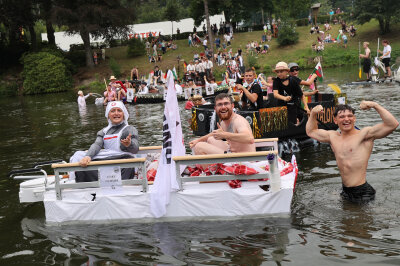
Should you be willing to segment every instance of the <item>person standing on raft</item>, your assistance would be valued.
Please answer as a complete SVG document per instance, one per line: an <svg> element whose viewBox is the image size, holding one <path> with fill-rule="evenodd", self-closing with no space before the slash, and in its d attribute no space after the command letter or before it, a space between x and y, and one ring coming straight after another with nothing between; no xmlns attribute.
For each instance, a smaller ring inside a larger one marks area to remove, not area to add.
<svg viewBox="0 0 400 266"><path fill-rule="evenodd" d="M343 190L341 193L342 198L354 203L365 203L375 198L375 191L373 187L366 182L366 172L370 155L372 151L375 139L383 138L390 134L398 127L399 123L392 114L376 102L368 101L362 101L360 105L360 110L368 110L372 108L376 110L382 119L383 123L368 127L359 130L355 128L355 111L350 105L337 105L334 114L334 123L338 125L340 132L334 131L327 131L322 129L318 129L317 115L323 112L323 107L319 105L313 108L309 119L306 126L306 131L308 136L321 142L329 143L335 155L337 164L342 178Z"/></svg>

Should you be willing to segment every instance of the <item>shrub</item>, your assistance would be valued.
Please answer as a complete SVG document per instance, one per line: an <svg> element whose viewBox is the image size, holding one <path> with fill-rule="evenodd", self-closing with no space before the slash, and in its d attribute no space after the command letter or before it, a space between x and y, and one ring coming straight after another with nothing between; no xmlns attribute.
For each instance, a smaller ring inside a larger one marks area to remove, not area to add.
<svg viewBox="0 0 400 266"><path fill-rule="evenodd" d="M131 38L128 42L128 46L127 53L128 57L132 57L144 55L146 54L145 45L140 39L135 38Z"/></svg>
<svg viewBox="0 0 400 266"><path fill-rule="evenodd" d="M24 67L23 74L24 80L23 84L24 90L23 94L34 94L67 91L66 90L72 88L72 77L70 72L65 64L66 59L47 52L40 52L34 53L25 54L22 59Z"/></svg>
<svg viewBox="0 0 400 266"><path fill-rule="evenodd" d="M121 74L121 70L120 66L112 56L109 61L109 66L112 71L114 76L118 78Z"/></svg>
<svg viewBox="0 0 400 266"><path fill-rule="evenodd" d="M257 58L253 55L249 54L247 57L247 61L248 67L252 68L253 66L255 69L259 69L261 67L258 65Z"/></svg>
<svg viewBox="0 0 400 266"><path fill-rule="evenodd" d="M295 27L294 27L288 23L282 23L282 25L279 29L279 32L277 40L279 45L280 46L284 46L293 44L297 43L299 39L299 35L297 31L296 33Z"/></svg>
<svg viewBox="0 0 400 266"><path fill-rule="evenodd" d="M91 92L95 92L101 94L105 91L106 88L104 82L96 81L92 81L91 83L77 87L77 90L79 90Z"/></svg>

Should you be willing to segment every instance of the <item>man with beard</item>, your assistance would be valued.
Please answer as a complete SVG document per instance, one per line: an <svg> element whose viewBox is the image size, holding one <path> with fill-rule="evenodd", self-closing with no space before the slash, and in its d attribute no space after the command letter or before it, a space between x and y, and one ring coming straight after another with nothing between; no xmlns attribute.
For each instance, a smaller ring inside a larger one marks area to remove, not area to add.
<svg viewBox="0 0 400 266"><path fill-rule="evenodd" d="M342 198L351 202L358 203L364 203L374 199L375 195L375 191L373 187L366 182L366 176L368 161L372 151L375 139L380 139L385 137L391 133L398 127L399 123L392 114L376 102L368 101L362 101L360 105L361 110L375 109L381 118L383 122L359 130L355 128L355 111L350 105L340 105L336 106L334 114L334 121L338 126L340 131L318 129L317 117L319 113L323 113L323 107L319 105L313 108L309 119L306 126L306 131L308 136L321 142L329 143L335 155L337 164L342 178L343 190L341 193Z"/></svg>
<svg viewBox="0 0 400 266"><path fill-rule="evenodd" d="M216 96L215 101L215 110L221 122L216 125L218 125L218 129L202 137L191 141L189 144L196 155L213 154L220 154L232 152L234 153L247 152L255 152L254 138L249 124L245 118L233 112L234 105L231 97L225 93L221 93Z"/></svg>

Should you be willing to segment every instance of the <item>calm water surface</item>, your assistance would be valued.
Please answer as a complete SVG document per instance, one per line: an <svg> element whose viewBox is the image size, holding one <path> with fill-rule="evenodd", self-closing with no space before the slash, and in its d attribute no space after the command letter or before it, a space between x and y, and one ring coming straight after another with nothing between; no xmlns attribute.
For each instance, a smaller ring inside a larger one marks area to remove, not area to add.
<svg viewBox="0 0 400 266"><path fill-rule="evenodd" d="M400 177L399 129L385 139L377 140L370 159L367 178L377 191L377 196L374 202L362 207L344 203L340 198L341 183L334 157L328 145L321 145L308 148L296 154L300 171L290 218L266 218L223 221L207 221L145 224L129 223L110 225L90 225L46 226L42 203L20 205L18 198L18 182L8 179L7 174L12 168L29 168L36 162L54 159L68 159L76 150L87 148L94 141L96 132L105 125L104 108L95 106L93 99L88 101L87 111L79 112L75 95L71 93L59 94L28 97L0 99L0 174L0 265L195 265L335 265L340 264L367 265L400 265ZM128 106L130 116L129 120L139 131L141 145L160 145L162 137L161 131L163 104ZM357 86L341 87L347 93L350 104L357 108L361 100L376 100L400 119L400 85L389 85ZM343 84L356 78L358 72L356 68L325 70L326 78L322 86L333 82ZM379 117L375 111L357 111L357 126L362 127L379 122ZM192 137L188 127L189 112L184 110L180 103L186 144Z"/></svg>

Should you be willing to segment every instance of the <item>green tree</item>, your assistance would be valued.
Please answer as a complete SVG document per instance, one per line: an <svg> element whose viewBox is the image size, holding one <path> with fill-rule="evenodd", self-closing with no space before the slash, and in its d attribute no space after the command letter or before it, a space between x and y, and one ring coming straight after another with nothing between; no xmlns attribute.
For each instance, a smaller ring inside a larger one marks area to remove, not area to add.
<svg viewBox="0 0 400 266"><path fill-rule="evenodd" d="M24 94L37 94L44 93L65 91L72 88L72 77L70 72L65 64L65 59L59 56L54 52L40 52L36 53L30 53L25 55L22 59L24 67L23 73L24 81L23 85L24 87Z"/></svg>
<svg viewBox="0 0 400 266"><path fill-rule="evenodd" d="M391 23L399 21L400 9L400 1L396 0L355 0L354 16L358 21L359 23L363 24L370 21L372 19L376 19L378 20L381 33L384 34L390 32L390 27Z"/></svg>
<svg viewBox="0 0 400 266"><path fill-rule="evenodd" d="M86 65L93 68L94 64L92 57L92 50L90 44L90 36L97 37L101 37L107 40L111 40L115 38L126 38L127 32L128 30L127 25L131 24L134 18L135 13L133 9L123 5L122 4L130 1L115 0L111 1L105 0L95 0L91 1L83 0L55 0L52 10L53 17L59 24L68 26L68 33L79 33L83 41L86 55Z"/></svg>
<svg viewBox="0 0 400 266"><path fill-rule="evenodd" d="M180 21L179 6L176 0L168 0L166 7L164 11L164 18L170 21L171 21L172 27L172 34L174 34L173 31L173 23L174 21L178 22Z"/></svg>

